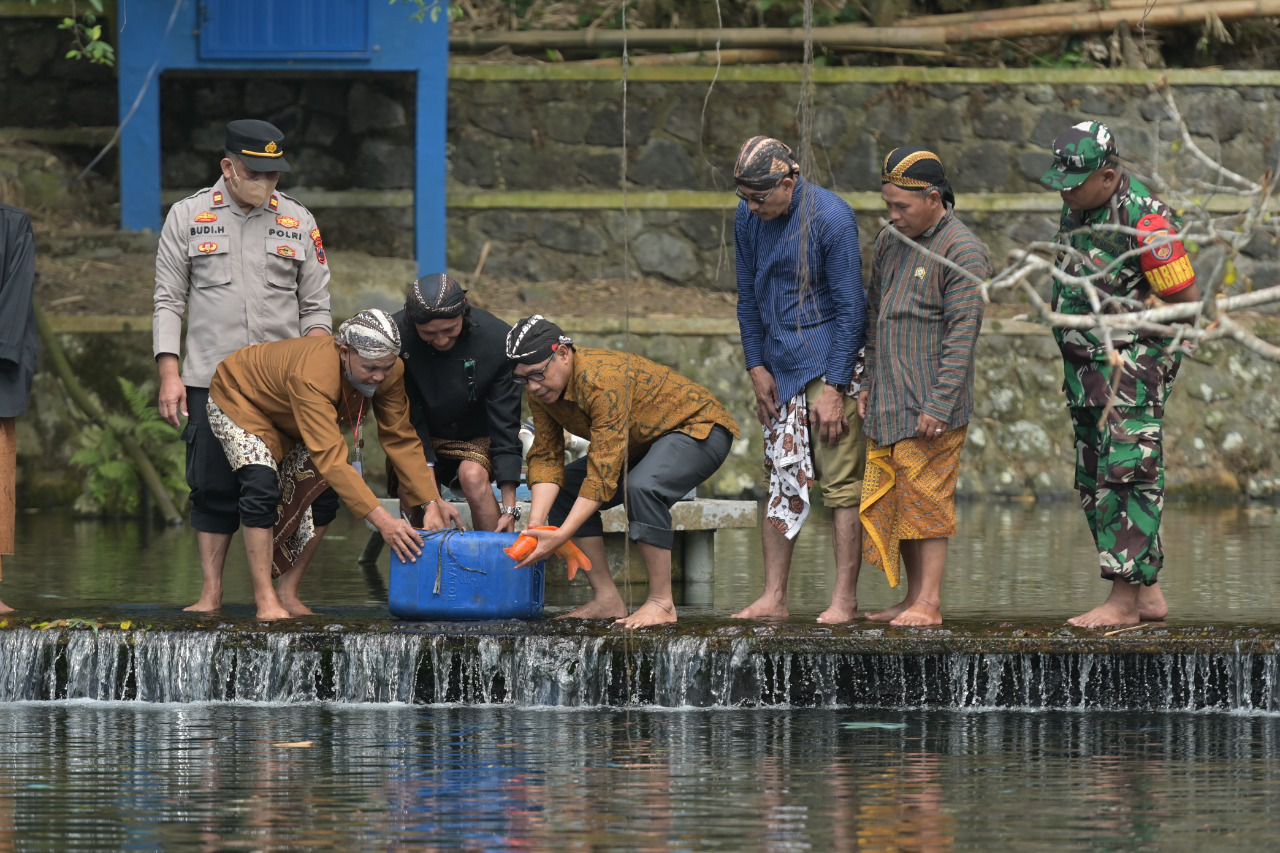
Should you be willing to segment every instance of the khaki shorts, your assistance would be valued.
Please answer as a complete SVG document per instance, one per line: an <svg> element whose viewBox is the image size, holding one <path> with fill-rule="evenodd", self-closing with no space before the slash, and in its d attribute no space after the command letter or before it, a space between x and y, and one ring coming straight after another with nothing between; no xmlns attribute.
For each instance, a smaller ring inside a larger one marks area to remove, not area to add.
<svg viewBox="0 0 1280 853"><path fill-rule="evenodd" d="M824 505L829 508L856 508L860 504L866 460L866 439L857 410L856 396L844 395L844 409L851 431L833 448L821 442L816 429L811 429L810 438L816 477L821 487ZM812 408L826 385L820 376L806 385L805 391L808 404Z"/></svg>

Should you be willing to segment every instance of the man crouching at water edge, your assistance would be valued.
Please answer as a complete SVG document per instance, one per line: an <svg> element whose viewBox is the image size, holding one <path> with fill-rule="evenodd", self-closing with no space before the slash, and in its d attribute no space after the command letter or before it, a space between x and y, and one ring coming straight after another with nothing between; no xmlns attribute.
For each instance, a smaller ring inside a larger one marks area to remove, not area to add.
<svg viewBox="0 0 1280 853"><path fill-rule="evenodd" d="M587 574L594 595L588 603L570 612L567 617L596 619L617 618L617 624L635 628L677 621L671 586L672 506L713 474L726 458L739 427L721 403L705 388L659 364L634 354L575 346L559 327L537 314L517 322L507 337L506 356L513 365L513 380L527 388L535 435L527 460L532 496L529 528L551 523L557 530L525 530L540 541L521 567L543 559L572 537L597 569ZM600 510L623 503L624 488L630 538L636 541L648 575L649 592L645 603L629 616L607 567ZM564 430L590 440L587 457L564 464Z"/></svg>
<svg viewBox="0 0 1280 853"><path fill-rule="evenodd" d="M975 346L984 311L979 283L991 277L988 250L953 213L954 197L940 159L931 151L903 146L888 153L882 168L882 194L890 224L876 238L869 291L865 366L866 380L857 400L869 441L860 512L865 560L882 567L894 588L899 582L899 551L907 573L907 594L901 603L868 618L905 627L941 624L941 588L950 536L956 533L954 498L958 462L973 406Z"/></svg>
<svg viewBox="0 0 1280 853"><path fill-rule="evenodd" d="M386 512L364 481L361 465L362 429L366 406L371 402L380 441L413 505L426 504L425 527L438 528L459 522L457 510L440 500L419 440L409 421L398 330L390 315L372 308L343 323L336 336L310 337L253 345L240 349L221 362L213 376L207 408L210 426L238 479L246 549L259 620L272 620L313 613L298 598L298 586L317 545L310 505L330 484L355 516L370 521L401 560L410 561L421 553L421 538L409 523ZM341 428L345 420L354 433L354 460L350 463Z"/></svg>

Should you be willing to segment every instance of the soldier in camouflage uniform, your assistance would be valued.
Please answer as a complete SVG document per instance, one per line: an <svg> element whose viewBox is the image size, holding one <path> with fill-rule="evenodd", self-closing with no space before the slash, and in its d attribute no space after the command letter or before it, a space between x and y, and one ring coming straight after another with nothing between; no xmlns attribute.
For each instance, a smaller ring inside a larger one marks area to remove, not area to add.
<svg viewBox="0 0 1280 853"><path fill-rule="evenodd" d="M1083 627L1136 624L1142 619L1163 619L1168 609L1156 579L1164 560L1159 529L1164 497L1162 414L1182 357L1171 339L1157 333L1114 330L1111 336L1112 349L1109 353L1100 330L1054 329L1064 361L1064 389L1074 428L1077 449L1076 486L1099 553L1102 578L1112 581L1112 591L1104 604L1068 622ZM1182 230L1181 218L1121 166L1111 130L1099 122L1086 121L1073 126L1053 141L1054 166L1040 179L1043 186L1060 192L1064 202L1057 239L1063 246L1059 267L1070 276L1090 276L1104 314L1140 310L1151 294L1169 303L1200 300L1194 274L1181 242L1171 236ZM1053 310L1067 314L1089 315L1095 312L1086 288L1054 279Z"/></svg>

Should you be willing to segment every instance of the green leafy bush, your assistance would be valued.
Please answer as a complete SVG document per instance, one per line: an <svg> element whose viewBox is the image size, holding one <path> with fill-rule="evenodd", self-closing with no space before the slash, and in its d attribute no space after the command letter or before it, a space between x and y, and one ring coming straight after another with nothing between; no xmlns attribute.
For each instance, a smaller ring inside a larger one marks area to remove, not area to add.
<svg viewBox="0 0 1280 853"><path fill-rule="evenodd" d="M131 436L151 459L160 475L166 489L180 508L185 501L185 446L179 439L179 431L159 417L150 389L138 386L123 377L117 378L131 414L108 413L105 425L90 425L80 434L79 447L69 461L85 472L84 489L74 504L76 511L86 515L136 515L141 511L144 487L136 467L121 442L121 436Z"/></svg>

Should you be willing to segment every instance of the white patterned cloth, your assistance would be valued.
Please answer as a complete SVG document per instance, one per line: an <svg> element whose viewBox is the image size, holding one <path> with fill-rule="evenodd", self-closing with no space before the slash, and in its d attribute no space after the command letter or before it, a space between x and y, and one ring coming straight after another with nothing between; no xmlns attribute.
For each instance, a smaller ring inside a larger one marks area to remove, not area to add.
<svg viewBox="0 0 1280 853"><path fill-rule="evenodd" d="M210 395L206 408L210 429L218 439L233 470L237 471L248 465L261 465L269 467L277 473L282 491L281 513L290 502L297 478L309 459L309 452L302 442L296 443L278 465L269 448L261 438L243 429L221 410ZM316 534L312 508L308 505L303 513L296 530L279 543L291 562L296 560L309 540Z"/></svg>
<svg viewBox="0 0 1280 853"><path fill-rule="evenodd" d="M769 489L766 507L766 522L781 532L789 539L793 539L799 532L810 511L809 487L814 481L814 466L811 453L808 420L808 406L805 393L803 389L782 407L779 418L764 436L764 466L769 475Z"/></svg>

